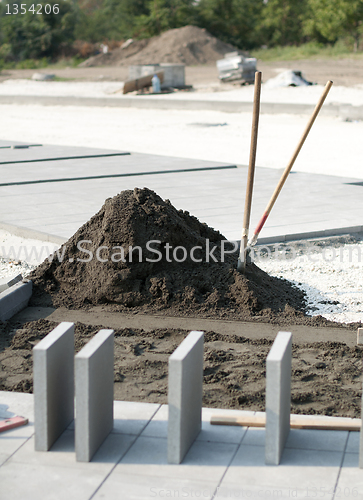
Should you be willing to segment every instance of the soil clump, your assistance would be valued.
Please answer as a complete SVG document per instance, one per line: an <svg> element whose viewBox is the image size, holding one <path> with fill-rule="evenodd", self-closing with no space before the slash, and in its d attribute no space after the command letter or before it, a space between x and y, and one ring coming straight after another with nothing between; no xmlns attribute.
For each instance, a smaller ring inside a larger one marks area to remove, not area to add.
<svg viewBox="0 0 363 500"><path fill-rule="evenodd" d="M218 59L222 59L226 53L238 50L233 46L222 41L213 36L204 29L194 26L185 26L185 27L169 30L159 35L149 39L135 40L125 48L120 47L108 53L94 56L81 63L79 67L129 65L167 63L182 63L186 65L207 64L215 63Z"/></svg>
<svg viewBox="0 0 363 500"><path fill-rule="evenodd" d="M176 316L199 316L221 318L229 317L246 320L255 319L270 322L276 320L316 325L327 323L323 318L310 318L305 315L305 294L285 280L270 276L253 264L248 265L244 275L236 271L237 253L223 253L233 250L233 245L219 233L186 212L177 209L167 200L163 200L154 192L146 188L142 189L134 188L107 200L101 210L86 223L60 249L51 261L46 260L28 277L33 281L34 289L31 305L52 305L56 307L83 308L103 304L124 312L161 312Z"/></svg>
<svg viewBox="0 0 363 500"><path fill-rule="evenodd" d="M293 346L292 371L292 414L316 414L359 418L361 403L361 366L362 348L358 346L350 347L340 342L319 342ZM265 411L265 384L266 358L273 342L264 339L254 340L235 335L223 335L210 331L205 333L203 384L203 407L229 408L260 411ZM158 329L147 332L142 330L128 328L115 331L114 395L117 400L137 401L167 404L168 358L189 332L178 329ZM18 326L17 332L7 335L2 333L6 346L0 354L0 390L32 393L33 388L32 365L32 348L55 327L57 323L42 319ZM103 327L75 323L75 346L77 352Z"/></svg>

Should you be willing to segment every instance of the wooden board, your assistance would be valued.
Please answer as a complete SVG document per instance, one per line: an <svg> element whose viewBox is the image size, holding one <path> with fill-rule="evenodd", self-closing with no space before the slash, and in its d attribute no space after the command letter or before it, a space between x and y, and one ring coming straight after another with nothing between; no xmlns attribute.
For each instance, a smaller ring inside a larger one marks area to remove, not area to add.
<svg viewBox="0 0 363 500"><path fill-rule="evenodd" d="M152 79L154 75L154 73L137 79L125 81L123 89L123 94L125 94L133 91L142 89L143 88L150 87L152 84ZM165 72L161 71L157 73L156 74L161 82L159 83L163 83L164 79L164 73Z"/></svg>
<svg viewBox="0 0 363 500"><path fill-rule="evenodd" d="M297 429L335 430L356 431L361 431L361 419L343 418L338 417L334 418L318 418L310 416L297 417L291 414L290 421L290 428ZM266 416L251 416L229 417L216 415L211 417L210 423L213 425L227 425L253 427L265 427L266 420Z"/></svg>

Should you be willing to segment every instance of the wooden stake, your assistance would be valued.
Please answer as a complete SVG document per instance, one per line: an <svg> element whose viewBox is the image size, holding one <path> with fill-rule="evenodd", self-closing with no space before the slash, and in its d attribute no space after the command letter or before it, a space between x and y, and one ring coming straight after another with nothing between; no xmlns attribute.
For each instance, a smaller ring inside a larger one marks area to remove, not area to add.
<svg viewBox="0 0 363 500"><path fill-rule="evenodd" d="M260 108L261 78L262 72L258 71L255 74L253 116L252 123L251 140L249 164L246 191L243 225L242 235L241 240L240 253L237 266L237 270L243 273L245 272L247 251L248 234L249 230L252 198L254 179L256 156L259 118Z"/></svg>
<svg viewBox="0 0 363 500"><path fill-rule="evenodd" d="M248 245L252 246L256 244L259 234L267 219L278 196L290 172L301 149L323 104L328 94L333 83L332 81L328 81L325 87L324 91L317 104L312 115L296 148L283 174L280 179L278 184L265 210L265 211L256 228L253 236Z"/></svg>

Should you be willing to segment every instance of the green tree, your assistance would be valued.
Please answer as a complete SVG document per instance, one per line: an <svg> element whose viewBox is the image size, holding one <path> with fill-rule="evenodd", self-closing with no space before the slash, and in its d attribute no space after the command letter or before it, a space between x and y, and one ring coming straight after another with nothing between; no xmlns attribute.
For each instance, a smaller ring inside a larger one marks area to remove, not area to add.
<svg viewBox="0 0 363 500"><path fill-rule="evenodd" d="M147 13L139 16L136 20L136 30L138 36L147 37L158 35L162 32L170 29L177 28L190 24L195 24L195 18L196 10L194 0L149 0L147 3Z"/></svg>
<svg viewBox="0 0 363 500"><path fill-rule="evenodd" d="M307 0L266 0L262 15L260 26L261 37L264 43L271 46L276 45L297 45L304 41L303 23L306 15L306 4Z"/></svg>
<svg viewBox="0 0 363 500"><path fill-rule="evenodd" d="M80 11L80 17L79 22L76 28L76 38L89 41L95 43L107 39L124 39L134 37L138 17L144 15L148 14L147 4L146 0L84 0L79 3Z"/></svg>
<svg viewBox="0 0 363 500"><path fill-rule="evenodd" d="M236 46L242 49L249 49L261 45L260 40L259 26L262 11L264 7L264 0L200 0L198 7L198 25L205 28L215 36L226 42Z"/></svg>
<svg viewBox="0 0 363 500"><path fill-rule="evenodd" d="M305 21L304 26L305 33L312 36L322 36L326 41L335 42L339 37L350 36L354 39L354 52L359 49L360 38L363 31L363 0L308 0L309 16Z"/></svg>
<svg viewBox="0 0 363 500"><path fill-rule="evenodd" d="M7 3L10 7L2 8L0 14L0 44L7 47L8 58L17 61L30 58L54 57L63 45L71 43L74 39L74 30L77 19L77 10L72 3L62 0L42 0L35 4L30 0L23 0L22 4L26 10L24 14L19 13L15 15L16 10L20 8L20 4L15 0L9 0ZM40 11L41 4L41 14L37 14L38 9ZM34 5L35 11L30 10ZM11 14L6 14L8 10ZM44 8L48 5L47 9Z"/></svg>

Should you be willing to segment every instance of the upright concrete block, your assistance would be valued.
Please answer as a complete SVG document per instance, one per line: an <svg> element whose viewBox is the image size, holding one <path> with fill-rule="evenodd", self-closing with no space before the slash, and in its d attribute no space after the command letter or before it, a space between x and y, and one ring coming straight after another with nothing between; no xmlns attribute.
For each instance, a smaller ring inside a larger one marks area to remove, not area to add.
<svg viewBox="0 0 363 500"><path fill-rule="evenodd" d="M361 422L361 424L360 437L359 456L359 468L363 469L363 426ZM363 421L363 392L362 394L361 413L361 421L362 423Z"/></svg>
<svg viewBox="0 0 363 500"><path fill-rule="evenodd" d="M357 344L359 345L363 344L363 328L358 328L357 333Z"/></svg>
<svg viewBox="0 0 363 500"><path fill-rule="evenodd" d="M169 358L168 393L168 407L169 411L168 420L168 462L172 464L180 464L197 436L201 429L202 395L203 373L203 347L204 333L199 331L192 331Z"/></svg>
<svg viewBox="0 0 363 500"><path fill-rule="evenodd" d="M75 437L76 461L89 462L113 428L113 392L114 370L114 330L100 330L75 357L75 382L76 404Z"/></svg>
<svg viewBox="0 0 363 500"><path fill-rule="evenodd" d="M292 334L289 332L279 332L267 357L266 364L266 423L265 460L266 464L278 465L290 430L291 390L291 367L292 345Z"/></svg>
<svg viewBox="0 0 363 500"><path fill-rule="evenodd" d="M9 319L26 307L27 307L29 301L32 294L32 284L31 280L26 282L19 282L7 288L0 293L0 321L5 321Z"/></svg>
<svg viewBox="0 0 363 500"><path fill-rule="evenodd" d="M34 401L35 451L48 451L53 444L74 419L74 323L64 322L59 325L33 348L33 369Z"/></svg>

